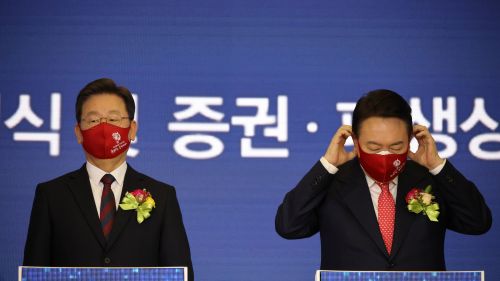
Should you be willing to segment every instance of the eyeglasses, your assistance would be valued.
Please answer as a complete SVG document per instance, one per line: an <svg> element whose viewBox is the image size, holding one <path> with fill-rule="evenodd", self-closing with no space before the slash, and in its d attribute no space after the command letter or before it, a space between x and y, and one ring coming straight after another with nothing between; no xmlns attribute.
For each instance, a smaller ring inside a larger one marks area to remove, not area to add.
<svg viewBox="0 0 500 281"><path fill-rule="evenodd" d="M110 114L110 115L106 117L102 117L97 115L90 115L85 118L81 119L88 128L96 126L100 124L105 120L106 123L111 124L117 126L121 126L123 122L124 119L129 119L129 117L122 117L121 115L117 114Z"/></svg>

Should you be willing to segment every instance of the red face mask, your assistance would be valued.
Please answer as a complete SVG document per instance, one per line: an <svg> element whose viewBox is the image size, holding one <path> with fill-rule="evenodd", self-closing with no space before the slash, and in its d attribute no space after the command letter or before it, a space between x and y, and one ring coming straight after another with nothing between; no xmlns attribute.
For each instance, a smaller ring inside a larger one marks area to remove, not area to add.
<svg viewBox="0 0 500 281"><path fill-rule="evenodd" d="M83 138L82 145L86 152L99 159L109 159L114 158L128 149L130 142L128 135L131 127L123 128L103 122L98 125L86 130L81 130Z"/></svg>
<svg viewBox="0 0 500 281"><path fill-rule="evenodd" d="M376 181L384 183L390 181L400 174L403 170L405 166L407 158L408 150L404 153L400 154L392 154L386 151L383 151L375 154L371 154L364 152L358 143L359 159L360 163L363 168L368 175Z"/></svg>

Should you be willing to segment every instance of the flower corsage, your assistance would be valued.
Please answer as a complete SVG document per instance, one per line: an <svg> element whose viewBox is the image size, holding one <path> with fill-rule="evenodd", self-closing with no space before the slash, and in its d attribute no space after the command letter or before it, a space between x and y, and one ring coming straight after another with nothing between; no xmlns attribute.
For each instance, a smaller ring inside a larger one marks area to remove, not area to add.
<svg viewBox="0 0 500 281"><path fill-rule="evenodd" d="M432 188L430 184L424 190L416 188L411 189L406 196L406 201L408 205L408 209L409 211L417 214L421 213L429 218L429 220L436 222L438 221L438 217L440 213L439 211L439 207L438 203L432 200L436 198L431 194Z"/></svg>
<svg viewBox="0 0 500 281"><path fill-rule="evenodd" d="M146 219L150 217L150 213L155 206L155 202L152 197L150 193L145 189L137 189L131 192L126 192L125 196L122 201L119 205L123 210L136 210L137 214L137 220L139 224L143 222Z"/></svg>

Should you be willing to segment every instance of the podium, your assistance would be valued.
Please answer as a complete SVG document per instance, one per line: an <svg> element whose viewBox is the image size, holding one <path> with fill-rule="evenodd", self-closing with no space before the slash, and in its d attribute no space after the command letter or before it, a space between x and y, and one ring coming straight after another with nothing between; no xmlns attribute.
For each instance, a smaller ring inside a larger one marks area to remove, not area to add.
<svg viewBox="0 0 500 281"><path fill-rule="evenodd" d="M338 271L318 270L315 277L315 281L484 281L484 271L404 271Z"/></svg>
<svg viewBox="0 0 500 281"><path fill-rule="evenodd" d="M116 281L120 280L135 281L187 281L187 267L42 267L20 266L18 270L18 281L57 281L61 280L82 281Z"/></svg>

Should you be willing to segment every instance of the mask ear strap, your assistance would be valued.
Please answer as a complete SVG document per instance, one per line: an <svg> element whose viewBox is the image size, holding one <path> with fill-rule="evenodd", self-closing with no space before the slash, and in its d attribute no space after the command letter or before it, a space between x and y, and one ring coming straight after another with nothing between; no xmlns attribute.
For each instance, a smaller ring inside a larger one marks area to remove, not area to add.
<svg viewBox="0 0 500 281"><path fill-rule="evenodd" d="M358 152L359 153L364 153L364 152L361 148L360 143L359 145L359 141L356 140L354 143L354 137L353 139L354 145L355 145Z"/></svg>

